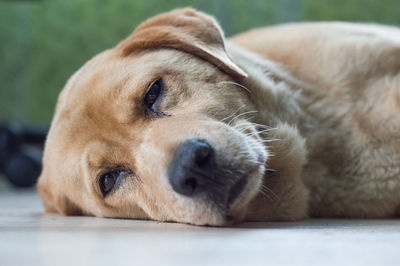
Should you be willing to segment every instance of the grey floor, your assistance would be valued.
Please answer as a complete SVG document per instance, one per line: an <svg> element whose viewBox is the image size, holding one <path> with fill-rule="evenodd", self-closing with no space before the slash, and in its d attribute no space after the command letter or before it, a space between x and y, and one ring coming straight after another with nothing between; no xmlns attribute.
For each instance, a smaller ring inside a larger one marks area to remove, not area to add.
<svg viewBox="0 0 400 266"><path fill-rule="evenodd" d="M44 214L39 197L34 190L10 190L4 184L0 188L0 266L17 265L144 265L306 265L384 265L400 265L400 220L314 220L292 223L248 223L232 228L198 227L180 224L116 219L105 219L89 217L64 217Z"/></svg>

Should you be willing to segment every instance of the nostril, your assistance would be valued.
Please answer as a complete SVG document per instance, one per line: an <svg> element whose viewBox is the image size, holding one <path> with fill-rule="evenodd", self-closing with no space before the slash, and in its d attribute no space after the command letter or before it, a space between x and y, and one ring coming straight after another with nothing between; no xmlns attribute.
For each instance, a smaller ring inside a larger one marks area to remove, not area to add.
<svg viewBox="0 0 400 266"><path fill-rule="evenodd" d="M197 165L201 167L202 166L206 165L210 159L211 155L212 149L208 143L204 142L200 142L199 146L198 146L194 153L195 157L194 160Z"/></svg>
<svg viewBox="0 0 400 266"><path fill-rule="evenodd" d="M199 139L189 139L178 146L175 155L168 168L168 176L170 184L175 191L181 194L192 197L196 194L203 192L211 188L209 180L214 179L214 173L217 168L214 152L214 148L204 140Z"/></svg>
<svg viewBox="0 0 400 266"><path fill-rule="evenodd" d="M192 195L195 191L197 187L198 183L196 178L188 178L184 181L183 188L183 194L188 195L186 196Z"/></svg>

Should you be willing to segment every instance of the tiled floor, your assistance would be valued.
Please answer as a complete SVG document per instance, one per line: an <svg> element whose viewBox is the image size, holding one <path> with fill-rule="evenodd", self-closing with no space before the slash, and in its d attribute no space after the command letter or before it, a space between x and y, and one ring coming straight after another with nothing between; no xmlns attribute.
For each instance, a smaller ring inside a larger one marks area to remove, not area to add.
<svg viewBox="0 0 400 266"><path fill-rule="evenodd" d="M179 224L115 219L104 219L89 217L63 217L55 215L43 215L39 197L35 191L10 191L0 185L0 265L49 265L53 266L68 265L188 265L350 265L380 265L385 266L400 265L400 220L314 220L296 223L263 223L243 224L234 228L222 228L200 227Z"/></svg>

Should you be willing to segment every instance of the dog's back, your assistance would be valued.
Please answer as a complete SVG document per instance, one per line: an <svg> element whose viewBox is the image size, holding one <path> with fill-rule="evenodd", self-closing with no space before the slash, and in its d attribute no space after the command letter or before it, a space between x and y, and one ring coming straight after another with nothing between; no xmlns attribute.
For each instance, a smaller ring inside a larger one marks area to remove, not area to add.
<svg viewBox="0 0 400 266"><path fill-rule="evenodd" d="M309 154L308 162L303 173L303 180L311 191L311 211L313 215L336 216L375 217L393 215L396 209L398 216L400 196L400 33L396 28L374 25L339 23L305 23L303 24L291 24L269 28L255 30L233 37L232 41L266 58L279 62L295 76L311 84L309 88L303 88L302 108L317 122L311 129L297 124L301 132L306 137Z"/></svg>

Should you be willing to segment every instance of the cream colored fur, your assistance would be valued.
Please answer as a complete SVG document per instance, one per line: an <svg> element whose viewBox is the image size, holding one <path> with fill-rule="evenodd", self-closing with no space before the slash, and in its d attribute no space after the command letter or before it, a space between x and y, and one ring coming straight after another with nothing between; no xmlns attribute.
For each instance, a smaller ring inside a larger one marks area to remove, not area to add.
<svg viewBox="0 0 400 266"><path fill-rule="evenodd" d="M303 23L256 30L234 37L233 41L248 48L262 57L276 60L293 75L312 85L289 81L293 86L281 85L282 90L275 93L289 96L276 96L285 99L279 101L280 108L285 108L279 122L286 121L295 128L306 141L307 161L302 170L301 179L307 188L310 196L308 213L312 216L333 217L356 217L367 218L388 217L398 215L400 195L400 107L399 102L400 80L400 30L384 26L342 23ZM253 54L237 58L244 68L257 68L259 71L247 71L256 74L245 84L257 93L255 100L262 99L258 105L265 106L265 85L263 70L281 76L281 71L274 69L269 61L263 62ZM270 125L270 113L276 114L276 107L265 107L263 116L259 122ZM269 91L276 91L277 86L270 86ZM282 80L289 80L285 77L278 77Z"/></svg>
<svg viewBox="0 0 400 266"><path fill-rule="evenodd" d="M399 216L400 210L400 31L393 27L345 23L300 23L260 29L241 34L226 41L219 26L213 18L191 9L182 9L159 15L143 23L130 36L115 47L100 54L84 65L69 81L60 96L45 149L43 170L38 185L46 210L67 215L88 215L182 222L200 225L224 225L242 221L286 221L317 217L381 218ZM190 138L205 138L217 151L219 164L227 170L234 168L246 176L247 184L236 200L222 210L205 197L190 198L177 194L170 186L166 172L179 144ZM161 77L166 87L159 107L164 116L149 116L143 108L142 99L150 84ZM132 170L110 196L101 195L99 187L99 178L104 171L117 166Z"/></svg>

